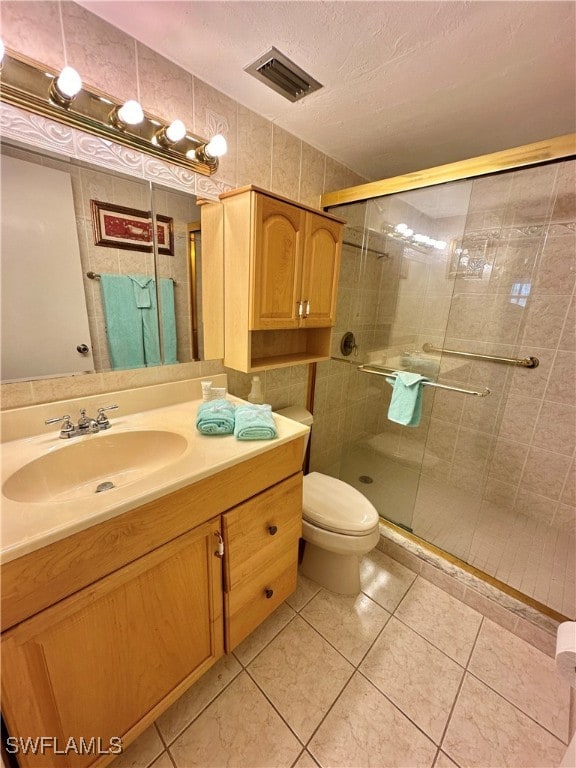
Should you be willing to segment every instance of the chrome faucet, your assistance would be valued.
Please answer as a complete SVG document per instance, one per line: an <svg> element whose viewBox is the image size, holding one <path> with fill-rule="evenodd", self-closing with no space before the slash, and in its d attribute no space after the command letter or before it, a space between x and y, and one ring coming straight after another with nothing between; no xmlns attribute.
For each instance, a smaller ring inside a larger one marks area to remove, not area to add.
<svg viewBox="0 0 576 768"><path fill-rule="evenodd" d="M80 416L77 426L73 424L69 415L45 420L45 425L62 422L62 426L60 432L60 438L67 439L82 435L90 434L94 434L111 427L110 421L105 414L105 411L117 409L119 405L112 405L110 406L102 407L98 409L98 417L95 419L88 416L86 409L80 409Z"/></svg>
<svg viewBox="0 0 576 768"><path fill-rule="evenodd" d="M77 426L77 430L79 434L89 434L96 433L100 431L100 427L95 419L88 417L86 409L80 409L80 417Z"/></svg>

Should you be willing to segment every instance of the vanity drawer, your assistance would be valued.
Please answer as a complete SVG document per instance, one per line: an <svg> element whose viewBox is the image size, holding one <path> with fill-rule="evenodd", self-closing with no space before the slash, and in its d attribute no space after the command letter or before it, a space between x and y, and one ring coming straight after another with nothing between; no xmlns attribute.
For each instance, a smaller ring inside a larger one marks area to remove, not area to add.
<svg viewBox="0 0 576 768"><path fill-rule="evenodd" d="M223 515L223 528L225 548L225 587L227 591L233 590L245 581L252 579L264 570L269 574L271 566L288 551L296 558L298 540L301 535L302 519L302 473L297 473Z"/></svg>
<svg viewBox="0 0 576 768"><path fill-rule="evenodd" d="M297 584L298 544L296 540L274 563L269 565L266 570L245 581L225 595L225 614L227 618L225 632L226 652L229 653L275 610L287 597L295 591Z"/></svg>

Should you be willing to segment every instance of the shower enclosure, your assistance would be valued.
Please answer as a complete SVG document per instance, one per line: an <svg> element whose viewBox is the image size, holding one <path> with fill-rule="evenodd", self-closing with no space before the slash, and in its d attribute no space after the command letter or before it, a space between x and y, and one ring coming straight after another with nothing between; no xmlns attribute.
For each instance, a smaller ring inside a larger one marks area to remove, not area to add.
<svg viewBox="0 0 576 768"><path fill-rule="evenodd" d="M449 182L330 207L330 211L346 220L333 360L318 366L311 468L338 476L366 494L382 517L566 617L575 618L575 459L576 437L574 292L576 283L575 160L564 160ZM423 412L418 426L402 426L388 419L393 380L390 371L417 371L431 382L423 387ZM350 331L355 337L341 346L341 339Z"/></svg>

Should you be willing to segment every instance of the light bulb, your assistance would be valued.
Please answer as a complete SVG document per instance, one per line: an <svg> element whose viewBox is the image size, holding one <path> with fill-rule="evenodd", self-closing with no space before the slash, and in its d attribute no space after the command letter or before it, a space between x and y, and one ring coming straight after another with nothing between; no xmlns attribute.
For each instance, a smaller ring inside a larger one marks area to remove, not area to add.
<svg viewBox="0 0 576 768"><path fill-rule="evenodd" d="M408 230L408 226L404 223L399 224L395 226L395 231L396 231L400 233L404 233Z"/></svg>
<svg viewBox="0 0 576 768"><path fill-rule="evenodd" d="M176 119L167 127L165 132L168 140L172 143L176 143L182 139L183 139L186 134L186 127L182 120Z"/></svg>
<svg viewBox="0 0 576 768"><path fill-rule="evenodd" d="M216 134L205 147L205 152L209 157L216 158L223 156L227 151L227 143L225 138L220 134Z"/></svg>
<svg viewBox="0 0 576 768"><path fill-rule="evenodd" d="M5 46L3 41L1 37L0 40L0 62L2 61L5 53Z"/></svg>
<svg viewBox="0 0 576 768"><path fill-rule="evenodd" d="M77 71L73 68L67 65L61 72L56 81L56 87L64 97L71 99L78 94L82 87L82 81Z"/></svg>
<svg viewBox="0 0 576 768"><path fill-rule="evenodd" d="M136 100L127 100L117 111L118 120L122 123L128 125L136 125L143 121L144 115L141 105Z"/></svg>

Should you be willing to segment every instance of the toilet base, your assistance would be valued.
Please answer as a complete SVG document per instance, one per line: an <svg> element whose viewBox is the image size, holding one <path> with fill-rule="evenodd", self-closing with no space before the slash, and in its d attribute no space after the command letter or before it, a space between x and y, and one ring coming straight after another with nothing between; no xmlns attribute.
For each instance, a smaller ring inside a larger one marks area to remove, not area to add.
<svg viewBox="0 0 576 768"><path fill-rule="evenodd" d="M358 554L339 554L326 550L306 541L304 550L304 554L300 570L302 574L331 592L348 596L357 596L360 591L360 558Z"/></svg>

